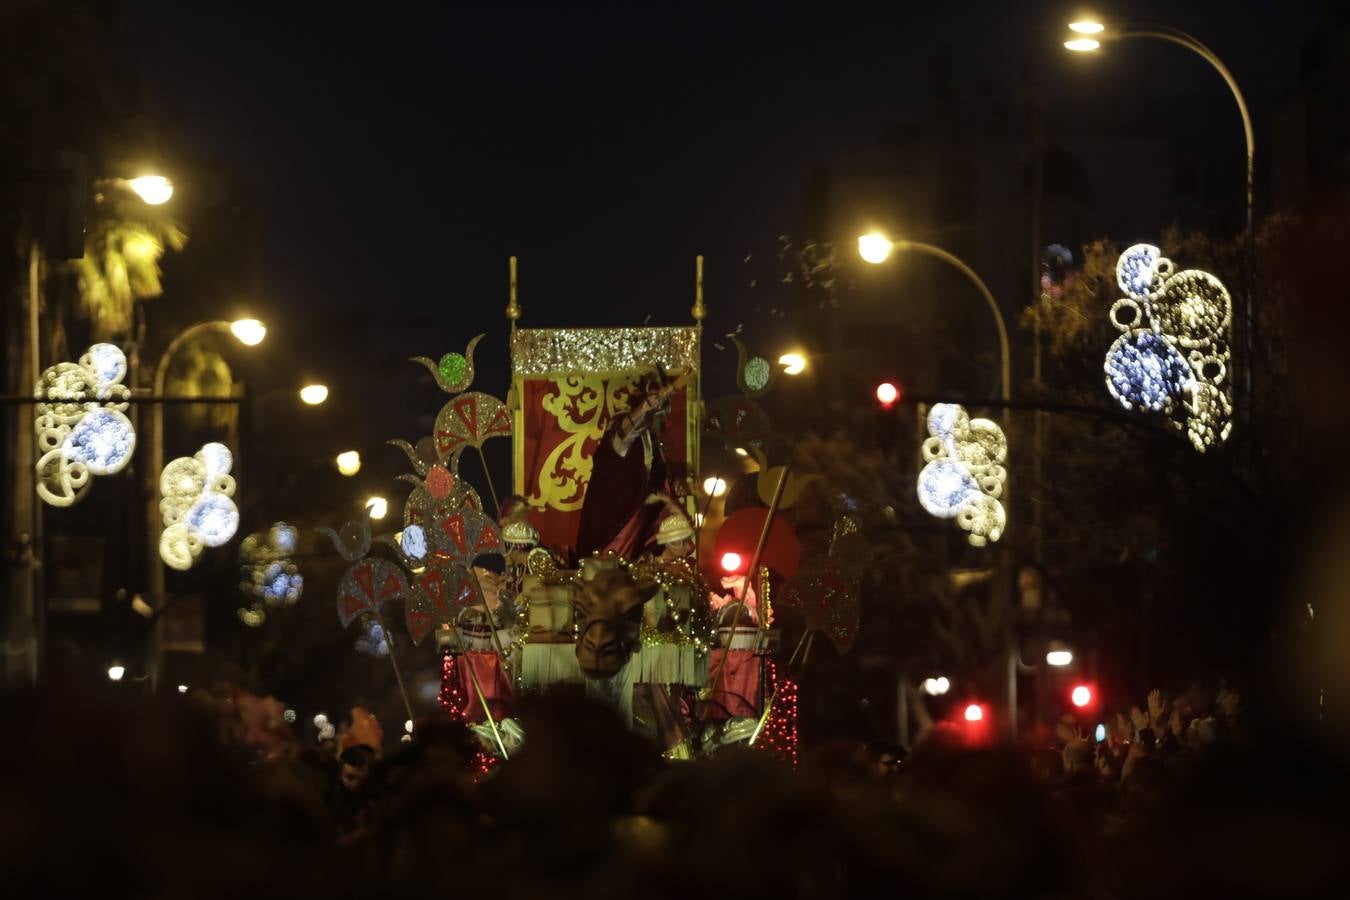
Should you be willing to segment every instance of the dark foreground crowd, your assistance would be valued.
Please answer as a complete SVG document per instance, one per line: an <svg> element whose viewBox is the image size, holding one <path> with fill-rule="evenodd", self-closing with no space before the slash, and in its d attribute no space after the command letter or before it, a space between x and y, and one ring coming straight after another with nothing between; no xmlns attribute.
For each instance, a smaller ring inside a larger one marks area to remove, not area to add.
<svg viewBox="0 0 1350 900"><path fill-rule="evenodd" d="M265 758L226 738L208 708L185 697L166 704L67 693L6 697L0 802L0 871L6 897L184 898L438 896L486 898L910 897L1334 897L1350 895L1350 814L1336 761L1294 739L1271 739L1239 718L1236 695L1202 714L1159 696L1111 724L1108 738L1069 733L1063 748L1024 749L972 743L959 727L935 727L913 748L854 744L805 747L795 773L754 749L694 762L668 762L602 708L562 693L523 710L526 746L484 777L473 770L477 744L463 728L438 715L419 722L414 740L385 747L310 748Z"/></svg>

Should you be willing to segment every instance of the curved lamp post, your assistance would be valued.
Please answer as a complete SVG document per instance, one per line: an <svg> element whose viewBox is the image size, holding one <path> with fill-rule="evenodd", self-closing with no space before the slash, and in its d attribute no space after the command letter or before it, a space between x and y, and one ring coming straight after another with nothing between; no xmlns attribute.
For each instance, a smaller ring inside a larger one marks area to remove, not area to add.
<svg viewBox="0 0 1350 900"><path fill-rule="evenodd" d="M203 335L211 333L230 333L243 344L251 346L261 343L267 330L257 319L244 319L232 322L221 320L201 322L188 327L174 337L160 358L154 376L151 408L153 419L147 475L147 587L151 607L156 615L154 627L150 685L152 692L157 688L162 637L162 618L159 614L165 606L165 587L164 564L158 557L158 549L164 525L159 506L159 479L164 466L164 411L161 401L164 396L168 371L174 357L183 346Z"/></svg>
<svg viewBox="0 0 1350 900"><path fill-rule="evenodd" d="M955 267L979 290L994 318L999 340L1001 359L1001 399L1004 403L1003 416L1006 421L1009 412L1007 404L1011 398L1010 350L1007 330L1003 315L987 285L963 260L937 246L923 242L907 240L893 240L879 233L874 232L859 237L859 253L864 260L873 264L880 264L886 261L894 250L920 252L937 258Z"/></svg>
<svg viewBox="0 0 1350 900"><path fill-rule="evenodd" d="M1255 263L1254 208L1254 129L1246 101L1232 73L1217 55L1198 39L1183 31L1170 26L1151 24L1124 24L1110 27L1096 20L1082 20L1069 23L1068 27L1074 36L1064 42L1065 49L1080 53L1091 53L1099 50L1104 42L1135 38L1156 39L1180 46L1198 55L1216 70L1231 91L1240 113L1244 132L1246 156L1245 202L1246 206L1247 279L1244 315L1245 348L1246 354L1245 377L1249 407L1252 388L1252 364L1255 322L1252 305Z"/></svg>

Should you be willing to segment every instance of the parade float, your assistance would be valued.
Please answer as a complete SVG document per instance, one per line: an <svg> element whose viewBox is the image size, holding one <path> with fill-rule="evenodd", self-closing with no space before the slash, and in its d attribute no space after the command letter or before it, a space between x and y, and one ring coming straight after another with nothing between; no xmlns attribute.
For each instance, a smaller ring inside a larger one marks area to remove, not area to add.
<svg viewBox="0 0 1350 900"><path fill-rule="evenodd" d="M410 721L414 719L398 657L434 648L442 663L441 708L469 725L484 743L480 765L506 759L527 739L514 715L522 697L566 684L612 706L630 726L650 736L671 758L690 758L736 744L764 747L791 763L796 759L796 683L790 673L805 660L818 633L846 652L857 635L859 582L866 546L852 518L839 518L825 550L804 560L792 523L793 504L813 477L793 472L788 459L770 460L771 421L757 400L771 390L783 367L751 354L735 336L737 391L705 403L702 366L704 305L700 256L691 325L668 327L541 329L523 327L512 257L508 317L511 384L505 400L473 388L478 335L460 352L413 358L448 396L428 437L389 441L406 453L412 471L400 477L411 485L398 531L375 535L369 520L349 522L339 532L323 529L350 565L340 582L336 610L344 628L357 621L382 633ZM716 442L758 468L748 472L751 502L712 524L707 502L728 487L721 475L701 482L700 459L705 442ZM510 438L513 450L513 493L499 496L481 452L486 441ZM789 654L781 644L774 607L795 609L806 626ZM471 465L489 489L487 501L463 476ZM400 617L407 640L391 629Z"/></svg>

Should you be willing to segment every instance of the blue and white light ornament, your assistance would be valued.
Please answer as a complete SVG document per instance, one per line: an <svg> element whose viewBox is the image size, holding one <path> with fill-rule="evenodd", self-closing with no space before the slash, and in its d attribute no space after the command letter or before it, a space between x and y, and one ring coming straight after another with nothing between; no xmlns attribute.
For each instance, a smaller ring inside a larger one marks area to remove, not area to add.
<svg viewBox="0 0 1350 900"><path fill-rule="evenodd" d="M931 408L927 421L930 437L921 445L925 465L917 481L918 498L926 511L939 518L956 519L972 546L981 547L1000 538L1006 526L1006 511L1000 500L1006 480L1007 440L1001 428L993 421L981 418L972 419L960 404L938 403Z"/></svg>
<svg viewBox="0 0 1350 900"><path fill-rule="evenodd" d="M134 452L136 434L125 412L131 391L121 383L127 372L126 356L113 344L101 343L91 346L78 363L60 363L45 370L35 386L35 424L39 456L36 466L36 490L41 500L58 507L69 506L81 499L91 484L91 477L115 474L125 468Z"/></svg>
<svg viewBox="0 0 1350 900"><path fill-rule="evenodd" d="M240 586L243 593L253 601L250 609L239 609L240 619L247 625L257 628L265 619L264 606L277 607L290 606L297 602L303 592L304 579L292 557L297 548L298 534L296 527L284 522L276 522L266 534L251 534L242 541L240 547L241 579Z"/></svg>
<svg viewBox="0 0 1350 900"><path fill-rule="evenodd" d="M189 570L198 560L204 548L222 546L234 536L239 524L239 511L231 498L235 491L235 481L229 473L232 466L232 455L223 443L207 443L193 456L174 459L165 466L160 478L161 495L160 508L165 527L160 540L160 555L165 564L177 570Z"/></svg>
<svg viewBox="0 0 1350 900"><path fill-rule="evenodd" d="M1126 249L1117 260L1117 284L1126 296L1114 302L1109 314L1113 325L1122 333L1106 354L1104 366L1107 389L1126 410L1165 414L1176 428L1185 432L1200 453L1226 440L1231 432L1232 398L1227 376L1231 355L1231 300L1225 286L1212 274L1199 270L1174 271L1173 265L1155 245L1139 244Z"/></svg>

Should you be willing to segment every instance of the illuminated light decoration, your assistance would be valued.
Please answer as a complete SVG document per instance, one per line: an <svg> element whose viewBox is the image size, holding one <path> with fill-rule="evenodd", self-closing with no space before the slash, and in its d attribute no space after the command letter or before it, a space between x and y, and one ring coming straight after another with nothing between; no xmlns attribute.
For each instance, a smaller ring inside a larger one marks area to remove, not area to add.
<svg viewBox="0 0 1350 900"><path fill-rule="evenodd" d="M365 622L364 631L354 644L354 649L358 652L378 658L388 657L390 650L389 645L382 627L373 617L368 617Z"/></svg>
<svg viewBox="0 0 1350 900"><path fill-rule="evenodd" d="M748 360L745 365L744 374L745 381L752 391L762 391L768 386L772 369L768 360L762 357L756 356Z"/></svg>
<svg viewBox="0 0 1350 900"><path fill-rule="evenodd" d="M294 724L297 719L297 714L295 710L287 707L283 714L283 720L288 724Z"/></svg>
<svg viewBox="0 0 1350 900"><path fill-rule="evenodd" d="M136 433L125 412L131 391L121 383L127 372L126 356L112 343L93 344L78 363L61 363L44 370L35 387L35 427L39 457L35 465L37 494L45 503L66 508L81 499L91 485L91 477L115 474L126 467L135 449Z"/></svg>
<svg viewBox="0 0 1350 900"><path fill-rule="evenodd" d="M799 762L799 734L798 729L799 685L788 673L780 672L777 663L770 657L765 657L767 673L766 685L771 705L768 716L761 733L753 745L769 753L779 760L795 769Z"/></svg>
<svg viewBox="0 0 1350 900"><path fill-rule="evenodd" d="M1108 312L1112 324L1122 333L1107 352L1104 364L1106 389L1127 410L1165 415L1178 431L1184 431L1199 453L1227 440L1231 430L1232 405L1231 386L1227 378L1231 354L1231 299L1224 285L1211 274L1198 270L1175 271L1172 263L1153 245L1142 244L1129 247L1118 258L1116 269L1118 287L1126 295L1114 303Z"/></svg>
<svg viewBox="0 0 1350 900"><path fill-rule="evenodd" d="M937 518L955 518L972 546L981 547L1000 538L1006 525L1006 512L1000 500L1006 480L1007 441L1002 429L991 420L970 417L961 405L940 403L934 405L928 416L929 436L921 446L925 464L917 483L918 498L925 510Z"/></svg>
<svg viewBox="0 0 1350 900"><path fill-rule="evenodd" d="M971 703L965 707L963 715L966 722L978 722L983 720L984 716L984 710L979 704Z"/></svg>
<svg viewBox="0 0 1350 900"><path fill-rule="evenodd" d="M727 487L727 483L723 478L716 476L710 476L704 480L703 485L704 493L711 497L721 497L726 493Z"/></svg>
<svg viewBox="0 0 1350 900"><path fill-rule="evenodd" d="M443 712L451 719L468 725L469 697L462 684L455 656L449 649L442 650L442 669L441 684L438 696L438 704ZM480 747L468 764L479 776L487 774L497 763L497 758Z"/></svg>
<svg viewBox="0 0 1350 900"><path fill-rule="evenodd" d="M367 499L365 507L372 519L377 520L383 519L387 515L388 505L387 500L382 497L376 496Z"/></svg>
<svg viewBox="0 0 1350 900"><path fill-rule="evenodd" d="M743 562L741 555L735 552L727 552L722 555L720 562L724 571L732 573L739 571L742 566Z"/></svg>
<svg viewBox="0 0 1350 900"><path fill-rule="evenodd" d="M231 332L239 340L246 345L253 346L261 342L265 337L267 329L258 319L242 319L231 323Z"/></svg>
<svg viewBox="0 0 1350 900"><path fill-rule="evenodd" d="M454 625L463 610L483 605L484 599L476 578L463 566L452 563L436 563L415 574L411 580L409 596L404 605L406 627L413 642L416 646L435 628L442 625Z"/></svg>
<svg viewBox="0 0 1350 900"><path fill-rule="evenodd" d="M428 551L425 533L420 525L413 524L405 527L398 537L399 544L404 554L413 560L420 560L426 557Z"/></svg>
<svg viewBox="0 0 1350 900"><path fill-rule="evenodd" d="M273 524L267 535L251 534L242 541L240 547L241 580L240 588L253 602L252 608L239 610L240 620L249 627L259 627L265 620L264 605L273 607L290 606L297 602L303 591L304 579L292 557L298 547L298 530L284 521Z"/></svg>
<svg viewBox="0 0 1350 900"><path fill-rule="evenodd" d="M181 571L189 569L197 562L204 548L221 546L233 538L239 523L239 511L232 499L236 486L231 474L232 456L225 444L207 443L192 457L180 457L167 464L161 474L160 483L162 498L159 505L165 527L161 535L159 551L164 564Z"/></svg>

